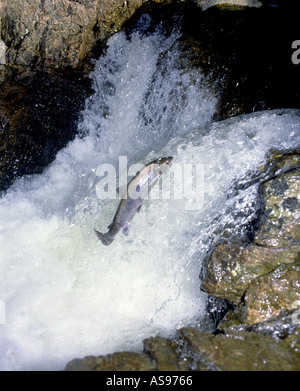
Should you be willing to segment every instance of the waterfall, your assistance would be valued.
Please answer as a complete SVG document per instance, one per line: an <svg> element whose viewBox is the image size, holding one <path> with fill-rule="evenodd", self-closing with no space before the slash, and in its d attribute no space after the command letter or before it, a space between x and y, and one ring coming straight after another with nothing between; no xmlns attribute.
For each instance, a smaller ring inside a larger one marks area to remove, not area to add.
<svg viewBox="0 0 300 391"><path fill-rule="evenodd" d="M203 259L212 244L228 235L243 235L257 211L257 185L232 192L234 185L265 162L268 151L272 148L289 149L299 145L300 115L298 110L264 111L212 123L217 104L217 96L199 69L188 70L180 66L179 31L168 35L159 29L148 34L137 29L128 36L122 31L109 39L106 53L97 60L91 76L95 92L87 101L78 126L78 137L57 154L55 161L41 174L24 177L15 182L0 200L0 324L0 370L62 369L69 360L88 355L100 355L122 350L141 350L143 338L158 334L165 336L172 335L177 328L190 324L199 324L206 319L205 304L207 295L200 291L199 273ZM161 156L174 156L174 165L158 186L156 196L145 200L141 212L134 217L128 237L120 233L110 246L104 247L94 234L94 227L105 233L119 203L118 199L99 199L96 188L101 184L98 168L103 164L112 165L118 175L121 156L134 176L134 163L147 163ZM150 20L146 14L143 24Z"/></svg>

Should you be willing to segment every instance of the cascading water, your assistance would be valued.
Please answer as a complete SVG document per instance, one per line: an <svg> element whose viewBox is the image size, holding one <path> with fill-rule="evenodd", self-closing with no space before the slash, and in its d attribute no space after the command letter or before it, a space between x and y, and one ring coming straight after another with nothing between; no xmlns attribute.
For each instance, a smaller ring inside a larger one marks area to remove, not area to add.
<svg viewBox="0 0 300 391"><path fill-rule="evenodd" d="M20 179L0 198L0 311L0 370L29 369L62 369L69 360L91 354L99 355L116 351L142 349L142 340L152 334L170 335L179 327L205 319L206 294L200 291L199 273L202 261L212 243L219 239L226 230L228 235L241 235L257 211L257 184L232 193L233 185L264 162L270 148L288 149L299 145L300 115L296 110L265 111L210 124L217 101L200 71L180 69L177 32L167 36L161 31L145 34L135 31L130 38L119 32L109 40L107 53L97 61L92 75L95 93L86 103L79 129L80 136L58 153L56 159L43 174ZM134 217L129 237L119 234L110 246L104 247L94 234L94 227L105 233L115 213L119 199L99 199L97 189L101 182L97 168L104 164L113 164L117 169L120 156L126 157L129 166L136 162L147 163L161 156L174 156L174 165L162 182L170 185L169 196L145 200L142 211ZM144 15L144 25L150 19Z"/></svg>

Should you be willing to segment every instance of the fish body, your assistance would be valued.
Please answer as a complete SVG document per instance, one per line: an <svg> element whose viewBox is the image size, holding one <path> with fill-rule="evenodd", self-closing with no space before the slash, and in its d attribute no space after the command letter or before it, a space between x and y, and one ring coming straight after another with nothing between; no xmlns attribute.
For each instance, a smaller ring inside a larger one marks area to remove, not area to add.
<svg viewBox="0 0 300 391"><path fill-rule="evenodd" d="M136 175L128 184L125 192L119 205L113 220L111 224L108 226L109 230L107 233L101 233L96 230L94 231L101 242L105 245L111 244L117 234L121 231L127 236L129 233L130 224L134 216L140 209L145 198L146 198L153 187L157 182L162 174L171 166L173 159L172 157L167 157L156 160L148 164L140 171Z"/></svg>

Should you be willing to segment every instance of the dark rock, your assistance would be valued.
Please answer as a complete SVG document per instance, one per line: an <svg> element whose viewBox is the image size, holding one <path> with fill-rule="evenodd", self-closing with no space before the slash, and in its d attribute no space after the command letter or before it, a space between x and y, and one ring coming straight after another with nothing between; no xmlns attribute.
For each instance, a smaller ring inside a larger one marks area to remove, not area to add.
<svg viewBox="0 0 300 391"><path fill-rule="evenodd" d="M206 313L207 313L210 320L211 320L213 329L215 330L224 317L233 307L232 303L227 300L222 300L221 298L212 296L208 296L207 300L206 309Z"/></svg>
<svg viewBox="0 0 300 391"><path fill-rule="evenodd" d="M91 92L90 80L86 78L78 78L68 79L44 72L28 72L23 74L22 79L9 80L1 85L0 100L0 190L5 190L12 182L16 178L26 174L39 173L55 158L56 153L72 139L77 132L77 122L80 111L84 106L85 99Z"/></svg>

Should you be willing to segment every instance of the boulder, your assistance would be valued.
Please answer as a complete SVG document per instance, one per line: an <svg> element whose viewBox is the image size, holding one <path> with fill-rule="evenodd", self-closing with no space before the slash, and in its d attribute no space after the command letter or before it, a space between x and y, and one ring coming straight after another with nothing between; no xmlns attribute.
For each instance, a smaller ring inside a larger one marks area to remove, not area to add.
<svg viewBox="0 0 300 391"><path fill-rule="evenodd" d="M239 330L229 331L225 334L221 333L216 335L202 333L193 328L185 328L180 331L183 336L191 355L194 360L194 369L201 370L245 371L294 370L300 370L300 354L287 346L284 341L279 341L258 333Z"/></svg>
<svg viewBox="0 0 300 391"><path fill-rule="evenodd" d="M93 356L88 356L83 359L75 359L68 363L65 369L67 371L107 371L118 370L129 371L146 370L150 370L154 369L154 365L151 362L150 358L147 354L132 352L116 352L118 353L109 354L105 356L101 356L97 357Z"/></svg>
<svg viewBox="0 0 300 391"><path fill-rule="evenodd" d="M33 73L29 71L24 73L20 79L16 73L12 72L9 79L1 86L0 95L0 191L7 189L14 179L23 175L41 172L55 157L56 153L77 133L77 120L80 112L84 107L85 98L92 92L90 79L74 77L67 79L58 75L41 72Z"/></svg>
<svg viewBox="0 0 300 391"><path fill-rule="evenodd" d="M6 54L6 48L5 44L1 39L0 42L0 66L5 64L6 60L5 58Z"/></svg>
<svg viewBox="0 0 300 391"><path fill-rule="evenodd" d="M253 324L271 319L280 315L286 311L293 309L293 303L297 302L300 298L300 256L293 264L283 263L271 272L253 280L246 291L245 297L245 301L247 309L247 313L244 322L246 323Z"/></svg>
<svg viewBox="0 0 300 391"><path fill-rule="evenodd" d="M2 0L0 4L0 22L1 38L6 46L6 65L18 65L34 67L38 64L55 69L89 69L88 61L94 53L99 51L105 40L114 33L120 30L123 25L143 4L156 3L176 3L177 0L120 0L28 0L24 1L18 0ZM197 4L203 10L219 4L234 8L238 6L259 7L263 4L257 0L200 0L196 2L192 0L182 0L193 5Z"/></svg>
<svg viewBox="0 0 300 391"><path fill-rule="evenodd" d="M226 334L221 333L216 335L209 333L204 333L192 327L188 327L179 330L178 336L172 339L158 337L145 340L143 353L121 352L103 356L94 357L90 356L82 359L76 359L67 364L65 371L78 371L131 370L188 371L205 371L209 370L236 371L300 370L300 353L290 346L284 341L278 340L264 334L242 330L229 330Z"/></svg>
<svg viewBox="0 0 300 391"><path fill-rule="evenodd" d="M243 303L246 309L246 315L242 320L250 324L258 323L280 315L285 311L291 310L294 302L300 299L300 219L299 204L300 184L299 151L288 153L273 152L272 156L264 169L260 174L261 185L260 190L263 203L263 210L257 223L259 227L254 236L252 243L245 245L231 245L230 243L218 245L208 260L207 271L202 283L201 288L210 294L230 301L236 305Z"/></svg>
<svg viewBox="0 0 300 391"><path fill-rule="evenodd" d="M1 36L7 47L6 55L7 59L7 65L19 65L32 67L42 63L45 67L64 69L68 68L75 69L82 68L95 47L99 42L118 30L122 25L142 3L142 0L133 0L129 2L122 0L105 1L99 0L37 0L17 1L2 0L0 9L1 25Z"/></svg>

